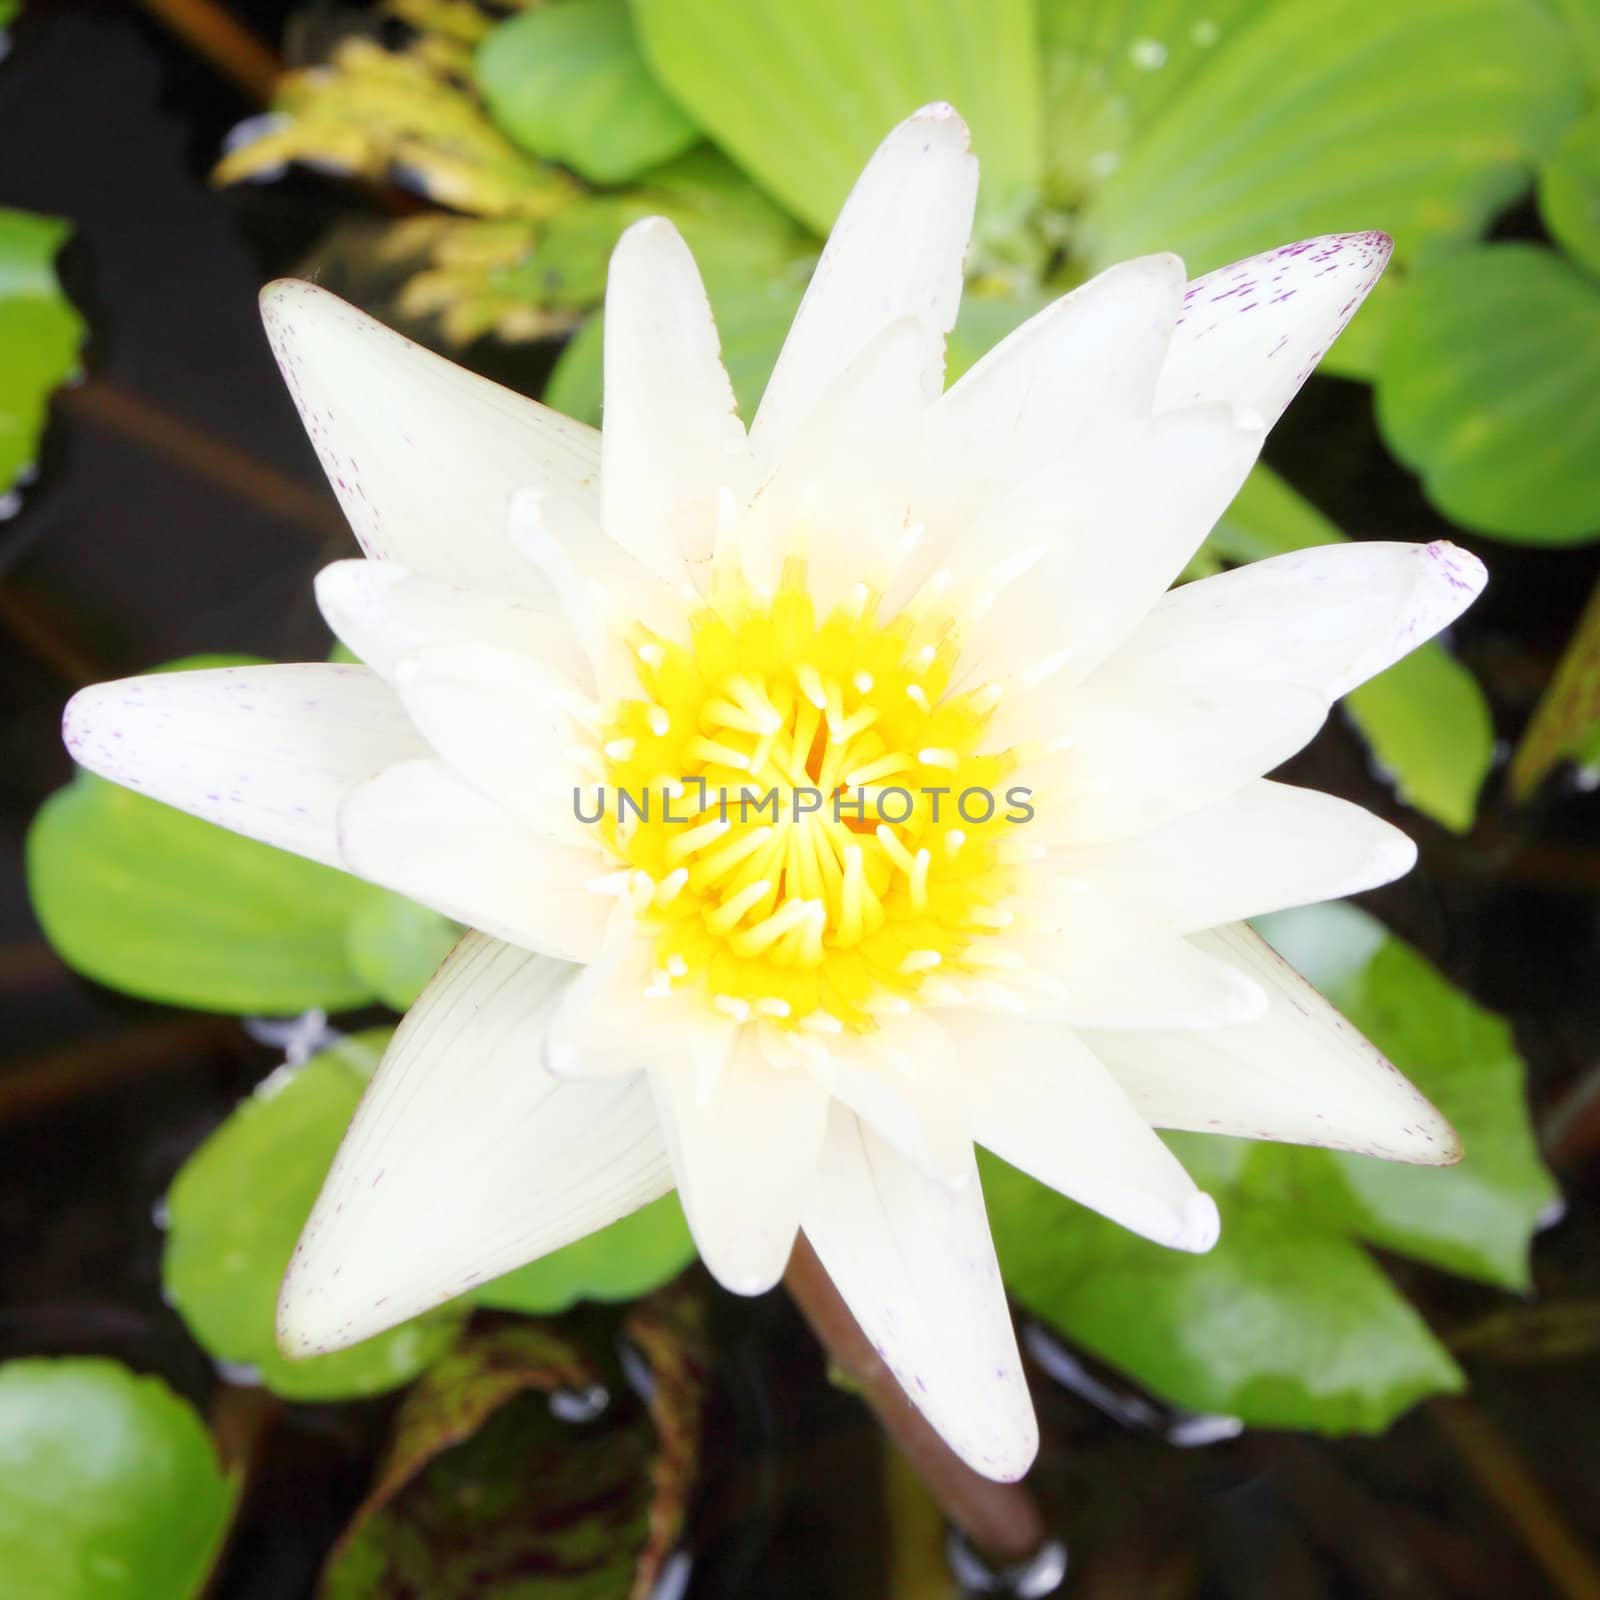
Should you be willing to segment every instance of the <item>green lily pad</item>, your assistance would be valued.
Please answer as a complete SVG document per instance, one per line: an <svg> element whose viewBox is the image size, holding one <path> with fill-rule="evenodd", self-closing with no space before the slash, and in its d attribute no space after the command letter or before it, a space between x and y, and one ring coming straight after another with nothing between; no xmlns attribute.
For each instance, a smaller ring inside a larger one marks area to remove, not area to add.
<svg viewBox="0 0 1600 1600"><path fill-rule="evenodd" d="M222 1540L233 1503L234 1488L223 1476L209 1436L191 1407L154 1377L137 1376L115 1362L101 1359L26 1359L0 1365L0 1563L7 1600L189 1600L199 1594Z"/></svg>
<svg viewBox="0 0 1600 1600"><path fill-rule="evenodd" d="M699 130L654 79L640 52L626 0L566 0L561 4L520 13L495 27L476 51L475 80L493 118L507 135L531 153L565 164L596 183L621 183L680 153L699 140Z"/></svg>
<svg viewBox="0 0 1600 1600"><path fill-rule="evenodd" d="M487 1307L530 1314L557 1313L584 1299L613 1302L633 1300L665 1284L697 1257L676 1192L672 1192L602 1229L487 1284L474 1293L473 1299Z"/></svg>
<svg viewBox="0 0 1600 1600"><path fill-rule="evenodd" d="M1409 1168L1355 1156L1196 1135L1167 1136L1195 1179L1216 1198L1222 1218L1221 1242L1205 1257L1165 1251L1066 1201L1002 1163L985 1160L984 1185L1002 1267L1011 1292L1031 1311L1176 1404L1238 1416L1256 1425L1312 1428L1327 1432L1377 1431L1426 1394L1459 1389L1462 1375L1422 1320L1361 1246L1370 1242L1497 1285L1523 1286L1530 1232L1555 1191L1537 1156L1523 1100L1523 1069L1504 1022L1472 1004L1414 952L1351 907L1320 907L1272 921L1271 933L1319 978L1350 1016L1451 1117L1466 1145L1464 1162L1452 1169Z"/></svg>
<svg viewBox="0 0 1600 1600"><path fill-rule="evenodd" d="M1277 0L1224 39L1138 135L1085 203L1078 242L1092 269L1155 249L1176 249L1195 274L1289 240L1331 231L1382 229L1394 235L1403 260L1429 240L1470 238L1527 186L1532 170L1579 112L1585 89L1565 30L1534 0L1411 0L1399 8L1360 0ZM1246 8L1221 7L1236 22ZM1164 30L1151 37L1174 44Z"/></svg>
<svg viewBox="0 0 1600 1600"><path fill-rule="evenodd" d="M1600 535L1600 454L1594 450L1591 401L1600 388L1600 284L1550 250L1521 242L1471 247L1430 257L1416 267L1407 288L1404 312L1383 347L1377 386L1377 416L1389 448L1420 475L1429 500L1458 524L1520 542L1544 545L1576 545Z"/></svg>
<svg viewBox="0 0 1600 1600"><path fill-rule="evenodd" d="M291 1400L337 1400L376 1394L407 1384L451 1347L462 1328L467 1308L459 1302L341 1351L294 1362L279 1353L273 1333L279 1284L342 1137L389 1035L382 1031L353 1036L298 1067L282 1069L267 1080L195 1151L177 1175L168 1196L169 1231L162 1263L165 1292L199 1343L218 1361L255 1368L272 1391Z"/></svg>
<svg viewBox="0 0 1600 1600"><path fill-rule="evenodd" d="M1572 126L1556 150L1539 170L1539 208L1549 232L1574 260L1590 272L1600 275L1600 112L1595 112Z"/></svg>
<svg viewBox="0 0 1600 1600"><path fill-rule="evenodd" d="M50 394L77 373L85 328L83 320L61 292L53 260L72 231L68 222L0 207L0 347L6 354L0 369L0 507L9 509L10 497L34 463ZM0 45L11 16L0 13Z"/></svg>
<svg viewBox="0 0 1600 1600"><path fill-rule="evenodd" d="M968 119L983 163L980 231L1010 232L1034 196L1042 160L1037 23L1032 0L880 0L741 0L632 0L644 52L659 80L719 146L785 207L816 232L825 234L869 156L890 129L926 102L949 100Z"/></svg>
<svg viewBox="0 0 1600 1600"><path fill-rule="evenodd" d="M1349 694L1343 705L1402 799L1425 815L1460 833L1474 823L1478 796L1494 759L1494 731L1488 701L1471 673L1439 643L1430 641ZM1211 536L1206 547L1211 556L1236 564L1339 541L1346 535L1271 470L1258 466Z"/></svg>

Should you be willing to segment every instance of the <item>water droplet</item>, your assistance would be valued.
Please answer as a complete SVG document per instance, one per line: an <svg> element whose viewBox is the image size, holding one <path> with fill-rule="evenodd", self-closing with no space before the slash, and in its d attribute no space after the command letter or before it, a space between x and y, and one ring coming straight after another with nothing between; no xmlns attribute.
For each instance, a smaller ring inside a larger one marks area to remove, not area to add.
<svg viewBox="0 0 1600 1600"><path fill-rule="evenodd" d="M1157 40L1147 39L1140 39L1132 42L1129 48L1129 55L1133 65L1142 70L1152 71L1160 69L1166 64L1168 57L1167 46Z"/></svg>

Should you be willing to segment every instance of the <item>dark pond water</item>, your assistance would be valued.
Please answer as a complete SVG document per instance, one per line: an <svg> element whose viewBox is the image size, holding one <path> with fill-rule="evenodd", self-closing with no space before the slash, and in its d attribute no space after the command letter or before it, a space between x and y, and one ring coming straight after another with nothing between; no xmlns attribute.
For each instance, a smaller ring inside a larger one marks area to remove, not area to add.
<svg viewBox="0 0 1600 1600"><path fill-rule="evenodd" d="M0 1007L0 1354L103 1351L157 1373L258 1441L252 1488L216 1600L309 1596L320 1557L363 1490L388 1417L385 1404L268 1410L219 1382L159 1296L157 1202L182 1158L275 1061L234 1025L133 1004L82 983L55 962L29 918L19 850L33 808L69 771L55 732L60 702L75 684L198 650L251 650L292 659L324 651L307 580L342 548L339 521L258 333L253 293L264 277L289 268L347 197L309 179L234 195L208 191L203 171L244 103L125 7L41 4L0 77L0 202L71 215L81 229L66 274L94 329L89 383L58 407L40 482L0 535ZM1255 1435L1190 1450L1168 1443L1159 1409L1090 1401L1036 1375L1047 1442L1034 1478L1074 1556L1072 1595L1157 1600L1595 1596L1590 1550L1600 1551L1600 1482L1591 1448L1600 1418L1592 1351L1540 1361L1518 1340L1473 1362L1471 1401L1423 1407L1377 1442ZM1533 813L1514 814L1494 781L1478 830L1461 841L1398 811L1346 731L1332 726L1293 776L1353 796L1403 822L1423 843L1422 867L1374 907L1476 997L1512 1016L1570 1204L1535 1251L1541 1295L1574 1303L1596 1297L1596 1152L1600 1140L1600 849L1594 800L1556 788ZM694 1520L695 1596L918 1600L941 1593L929 1510L892 1470L855 1402L831 1389L792 1309L776 1296L750 1305L719 1300L717 1374L704 1482ZM1484 545L1496 579L1457 642L1491 692L1502 737L1515 738L1595 577L1595 561ZM1378 446L1364 389L1317 380L1274 439L1274 460L1353 532L1418 540L1446 531ZM1503 1297L1392 1262L1437 1326L1447 1330L1509 1304ZM522 383L537 381L540 356L476 352ZM262 2L234 8L275 40L283 8Z"/></svg>

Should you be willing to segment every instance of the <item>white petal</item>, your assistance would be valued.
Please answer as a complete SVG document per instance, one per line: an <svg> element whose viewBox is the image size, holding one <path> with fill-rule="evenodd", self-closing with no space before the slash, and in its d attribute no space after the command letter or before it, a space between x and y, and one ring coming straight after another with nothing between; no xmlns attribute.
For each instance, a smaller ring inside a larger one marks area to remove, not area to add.
<svg viewBox="0 0 1600 1600"><path fill-rule="evenodd" d="M1215 1205L1195 1184L1100 1063L1064 1026L1034 1020L955 1012L946 1020L970 1067L984 1075L976 1126L978 1141L1006 1161L1068 1197L1163 1245L1203 1253L1216 1243L1219 1227Z"/></svg>
<svg viewBox="0 0 1600 1600"><path fill-rule="evenodd" d="M762 477L778 459L834 381L884 328L907 317L917 321L925 332L925 368L934 394L942 387L944 337L954 325L962 289L964 256L970 234L977 187L977 170L965 124L949 106L926 106L889 134L859 178L836 221L769 382L751 430L751 443Z"/></svg>
<svg viewBox="0 0 1600 1600"><path fill-rule="evenodd" d="M1215 804L1136 837L1059 853L1062 870L1091 884L1109 898L1133 903L1159 927L1185 934L1287 908L1362 892L1402 876L1416 863L1416 845L1397 828L1348 801L1313 791L1259 779Z"/></svg>
<svg viewBox="0 0 1600 1600"><path fill-rule="evenodd" d="M573 969L471 933L463 939L402 1022L355 1116L292 1260L280 1297L278 1338L286 1354L307 1355L337 1349L405 1320L622 1217L671 1188L670 1166L644 1078L572 1083L553 1078L538 1064L544 1027Z"/></svg>
<svg viewBox="0 0 1600 1600"><path fill-rule="evenodd" d="M689 1063L672 1063L652 1069L650 1077L688 1223L708 1269L728 1290L747 1295L765 1293L781 1279L798 1231L801 1213L814 1186L829 1106L827 1094L802 1071L774 1068L762 1053L754 1028L739 1029L730 1056L711 1085L702 1087Z"/></svg>
<svg viewBox="0 0 1600 1600"><path fill-rule="evenodd" d="M1226 407L1201 407L1109 433L1027 480L984 514L949 554L956 589L976 598L977 619L964 627L962 663L968 678L986 679L1021 673L1070 649L1064 683L1080 679L1121 641L1169 587L1230 502L1255 462L1263 436L1257 424Z"/></svg>
<svg viewBox="0 0 1600 1600"><path fill-rule="evenodd" d="M777 469L758 494L738 531L747 576L760 588L776 587L786 558L799 555L807 561L807 589L819 616L824 616L860 582L882 587L902 559L913 488L913 472L922 416L932 395L923 388L925 332L911 320L900 320L875 337L829 389L819 409L796 432Z"/></svg>
<svg viewBox="0 0 1600 1600"><path fill-rule="evenodd" d="M936 1020L914 1013L882 1018L875 1030L816 1039L811 1068L819 1083L906 1158L941 1183L958 1185L969 1180L972 1169L972 1118L976 1087L968 1063L959 1059L949 1033Z"/></svg>
<svg viewBox="0 0 1600 1600"><path fill-rule="evenodd" d="M342 862L358 875L434 907L447 916L519 946L580 962L592 958L599 948L612 901L588 886L611 870L610 861L597 850L559 841L532 831L466 783L439 760L423 759L401 763L351 790L339 813L339 842Z"/></svg>
<svg viewBox="0 0 1600 1600"><path fill-rule="evenodd" d="M1273 557L1180 587L1166 595L1102 666L1096 680L1116 683L1273 682L1300 684L1333 699L1365 681L1446 627L1478 596L1488 576L1478 559L1445 541L1427 545L1363 541L1317 547Z"/></svg>
<svg viewBox="0 0 1600 1600"><path fill-rule="evenodd" d="M722 489L730 485L740 499L747 476L745 442L733 392L720 358L718 336L700 276L688 248L670 222L655 217L631 226L617 244L609 268L604 336L604 425L602 451L602 520L607 533L654 572L671 580L698 575L712 553Z"/></svg>
<svg viewBox="0 0 1600 1600"><path fill-rule="evenodd" d="M1082 448L1090 438L1149 418L1156 384L1182 301L1183 263L1171 254L1150 256L1116 265L1039 312L995 347L950 388L930 409L924 453L925 491L919 500L919 516L956 534L1015 484Z"/></svg>
<svg viewBox="0 0 1600 1600"><path fill-rule="evenodd" d="M1205 1029L1249 1021L1261 1015L1267 1002L1263 990L1246 974L1174 935L1155 933L1117 944L1097 960L1082 959L1068 925L1044 932L1034 929L1007 940L1027 964L1013 981L1012 993L1027 997L1025 1006L995 1004L997 998L980 993L973 1001L975 1009L1008 1012L1024 1009L1072 1027Z"/></svg>
<svg viewBox="0 0 1600 1600"><path fill-rule="evenodd" d="M1239 925L1196 936L1195 945L1235 964L1265 988L1271 1003L1262 1019L1245 1025L1190 1032L1112 1032L1084 1034L1084 1041L1113 1073L1140 1112L1157 1126L1329 1147L1427 1165L1449 1164L1461 1158L1459 1139L1438 1111L1298 974L1247 927Z"/></svg>
<svg viewBox="0 0 1600 1600"><path fill-rule="evenodd" d="M585 682L586 664L567 629L553 623L549 613L504 595L462 588L417 575L387 561L361 559L336 562L318 573L315 583L317 604L329 626L353 653L392 683L400 658L424 648L478 643L527 655L551 672L575 684Z"/></svg>
<svg viewBox="0 0 1600 1600"><path fill-rule="evenodd" d="M485 645L468 644L420 651L399 661L395 685L420 734L449 765L511 813L543 827L551 813L572 815L574 788L599 781L604 776L592 738L578 718L591 704L566 681L530 657Z"/></svg>
<svg viewBox="0 0 1600 1600"><path fill-rule="evenodd" d="M336 297L309 283L281 279L262 290L261 307L267 335L316 452L365 553L465 587L537 598L548 597L543 581L512 549L505 533L508 498L519 486L548 485L593 495L600 465L597 432L482 378L405 339Z"/></svg>
<svg viewBox="0 0 1600 1600"><path fill-rule="evenodd" d="M1275 683L1151 690L1080 685L1064 693L1052 733L1065 744L1058 754L1022 765L1017 782L1034 787L1035 819L1026 825L1040 842L1082 845L1138 835L1223 799L1287 760L1312 738L1326 717L1326 701L1310 690Z"/></svg>
<svg viewBox="0 0 1600 1600"><path fill-rule="evenodd" d="M343 866L337 846L337 809L352 787L392 763L426 753L398 698L383 680L363 666L307 664L198 670L142 676L93 686L72 697L63 716L63 740L76 761L105 778L239 833L330 865Z"/></svg>
<svg viewBox="0 0 1600 1600"><path fill-rule="evenodd" d="M1037 1452L1037 1430L978 1182L952 1188L927 1177L841 1106L831 1110L816 1192L802 1219L803 1231L865 1334L918 1408L962 1460L986 1476L1009 1481L1022 1477Z"/></svg>
<svg viewBox="0 0 1600 1600"><path fill-rule="evenodd" d="M1274 423L1379 279L1392 253L1392 241L1382 233L1328 235L1284 246L1213 271L1190 284L1158 392L1157 407L1162 411L1212 400L1247 405L1260 413L1267 425Z"/></svg>

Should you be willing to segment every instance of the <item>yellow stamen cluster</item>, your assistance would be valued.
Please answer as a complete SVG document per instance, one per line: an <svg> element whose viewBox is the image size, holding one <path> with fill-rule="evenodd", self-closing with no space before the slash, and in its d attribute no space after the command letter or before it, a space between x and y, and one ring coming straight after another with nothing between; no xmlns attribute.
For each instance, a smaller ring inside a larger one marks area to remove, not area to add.
<svg viewBox="0 0 1600 1600"><path fill-rule="evenodd" d="M956 998L962 984L994 966L993 935L1003 927L1021 844L1006 794L1008 756L976 753L999 689L949 693L957 652L948 618L904 613L880 623L876 597L864 588L820 622L807 592L803 562L790 561L775 594L759 597L740 580L719 582L681 644L639 627L630 638L643 697L610 707L601 737L608 798L601 825L610 848L629 867L635 904L657 931L657 991L694 986L711 1006L740 1021L762 1018L811 1033L869 1028L920 999Z"/></svg>

